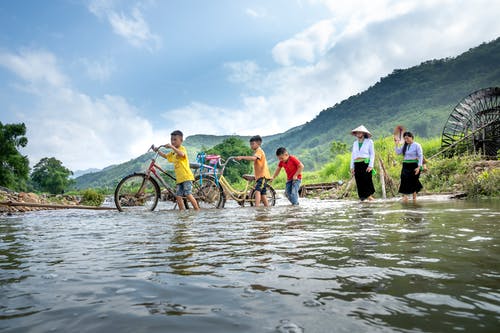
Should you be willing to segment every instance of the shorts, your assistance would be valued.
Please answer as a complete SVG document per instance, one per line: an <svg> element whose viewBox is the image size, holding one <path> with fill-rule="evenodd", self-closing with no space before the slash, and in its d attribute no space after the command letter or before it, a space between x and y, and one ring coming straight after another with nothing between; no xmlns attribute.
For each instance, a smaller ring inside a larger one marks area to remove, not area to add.
<svg viewBox="0 0 500 333"><path fill-rule="evenodd" d="M192 194L192 181L187 181L177 184L176 189L176 195L179 196L187 196Z"/></svg>
<svg viewBox="0 0 500 333"><path fill-rule="evenodd" d="M255 187L255 190L261 193L261 195L266 195L267 183L267 179L264 177L257 179Z"/></svg>

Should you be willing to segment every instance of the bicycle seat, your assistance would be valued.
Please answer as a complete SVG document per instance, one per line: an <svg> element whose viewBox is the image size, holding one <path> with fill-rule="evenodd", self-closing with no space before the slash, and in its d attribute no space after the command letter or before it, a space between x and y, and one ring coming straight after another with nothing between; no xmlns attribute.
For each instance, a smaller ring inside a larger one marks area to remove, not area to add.
<svg viewBox="0 0 500 333"><path fill-rule="evenodd" d="M248 181L253 181L255 180L255 176L253 175L248 174L244 174L243 176L242 174L242 178L243 178Z"/></svg>
<svg viewBox="0 0 500 333"><path fill-rule="evenodd" d="M189 165L191 169L199 169L201 165L199 164L201 163L194 163L190 162Z"/></svg>

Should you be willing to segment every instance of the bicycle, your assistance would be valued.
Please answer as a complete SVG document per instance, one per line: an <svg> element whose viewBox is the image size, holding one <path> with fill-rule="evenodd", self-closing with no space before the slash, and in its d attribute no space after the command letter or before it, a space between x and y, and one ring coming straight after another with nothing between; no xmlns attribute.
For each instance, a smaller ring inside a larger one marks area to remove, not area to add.
<svg viewBox="0 0 500 333"><path fill-rule="evenodd" d="M156 161L158 157L158 151L161 146L156 149L153 144L146 152L154 151L155 153L151 159L149 166L144 172L136 172L126 176L119 182L115 190L114 197L115 205L119 211L154 211L160 201L163 209L175 209L177 206L175 191L175 177L162 168ZM213 180L207 179L204 183L193 181L193 195L197 201L200 208L217 208L223 206L224 194L221 186ZM184 200L185 207L189 208L188 201L185 197ZM161 191L160 183L164 189Z"/></svg>
<svg viewBox="0 0 500 333"><path fill-rule="evenodd" d="M217 208L224 208L227 199L231 199L236 201L242 208L247 201L251 206L255 206L255 195L256 191L255 186L256 184L254 175L242 175L242 178L246 181L244 190L236 190L224 176L224 171L228 163L231 161L238 163L234 156L228 157L224 163L222 159L219 155L205 155L201 152L197 158L198 162L196 166L193 162L192 167L195 171L195 182L202 184L206 181L210 184L218 185L222 190L222 200L220 206ZM270 206L274 206L276 203L276 192L270 184L267 184L266 195ZM208 164L204 162L208 160Z"/></svg>

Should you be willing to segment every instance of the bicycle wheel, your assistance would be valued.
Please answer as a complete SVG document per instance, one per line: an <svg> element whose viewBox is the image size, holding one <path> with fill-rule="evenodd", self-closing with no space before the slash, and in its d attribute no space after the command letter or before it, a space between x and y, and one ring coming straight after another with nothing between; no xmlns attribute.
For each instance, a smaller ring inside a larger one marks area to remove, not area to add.
<svg viewBox="0 0 500 333"><path fill-rule="evenodd" d="M120 211L153 211L157 205L160 195L160 190L159 186L155 180L143 173L134 173L123 178L116 187L114 197L116 207Z"/></svg>
<svg viewBox="0 0 500 333"><path fill-rule="evenodd" d="M267 189L266 190L266 195L268 202L269 206L275 206L276 202L276 192L272 186L270 185L266 185ZM250 197L251 197L250 204L252 206L254 206L255 200L255 194L256 190L254 189L252 189Z"/></svg>
<svg viewBox="0 0 500 333"><path fill-rule="evenodd" d="M206 175L203 175L200 182L200 177L198 174L193 182L193 195L197 201L200 208L223 208L225 204L225 197L223 189L221 185L216 181L214 177Z"/></svg>

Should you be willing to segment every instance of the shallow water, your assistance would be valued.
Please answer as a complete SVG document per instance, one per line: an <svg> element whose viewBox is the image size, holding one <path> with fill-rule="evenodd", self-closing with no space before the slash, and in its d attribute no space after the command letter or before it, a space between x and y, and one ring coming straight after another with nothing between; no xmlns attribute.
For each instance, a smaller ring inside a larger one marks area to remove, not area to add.
<svg viewBox="0 0 500 333"><path fill-rule="evenodd" d="M500 201L454 201L434 199L422 199L417 205L390 201L363 204L345 201L302 200L300 207L290 207L280 198L278 206L270 208L231 208L193 212L162 211L140 214L127 214L110 211L57 210L0 217L0 332L363 332L494 332L500 325Z"/></svg>

